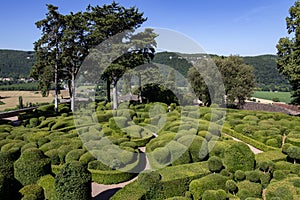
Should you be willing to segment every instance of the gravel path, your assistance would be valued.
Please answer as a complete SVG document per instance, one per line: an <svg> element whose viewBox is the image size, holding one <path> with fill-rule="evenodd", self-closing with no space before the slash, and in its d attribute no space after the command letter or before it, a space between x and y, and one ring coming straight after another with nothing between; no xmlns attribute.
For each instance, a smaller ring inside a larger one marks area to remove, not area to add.
<svg viewBox="0 0 300 200"><path fill-rule="evenodd" d="M107 185L94 183L93 181L92 186L92 194L93 200L109 200L111 196L112 196L120 189L133 182L138 178L136 176L135 178L129 181L117 184ZM146 162L144 170L151 169L148 158L146 156ZM139 148L142 153L145 153L146 149L145 147L141 147Z"/></svg>

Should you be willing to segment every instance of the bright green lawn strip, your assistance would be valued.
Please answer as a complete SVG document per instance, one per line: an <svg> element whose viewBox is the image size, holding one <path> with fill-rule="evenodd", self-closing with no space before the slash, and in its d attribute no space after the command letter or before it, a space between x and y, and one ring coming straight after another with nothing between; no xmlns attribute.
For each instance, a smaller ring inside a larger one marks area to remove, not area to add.
<svg viewBox="0 0 300 200"><path fill-rule="evenodd" d="M252 97L257 98L269 100L273 100L274 98L278 98L280 102L290 103L291 101L291 96L290 92L273 92L259 91L255 91L253 95L252 96Z"/></svg>

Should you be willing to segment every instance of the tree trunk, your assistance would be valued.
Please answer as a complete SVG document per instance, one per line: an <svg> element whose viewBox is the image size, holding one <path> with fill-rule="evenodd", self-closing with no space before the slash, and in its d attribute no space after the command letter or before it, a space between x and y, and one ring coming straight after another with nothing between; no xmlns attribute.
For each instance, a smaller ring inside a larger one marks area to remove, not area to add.
<svg viewBox="0 0 300 200"><path fill-rule="evenodd" d="M72 76L71 83L71 97L70 95L71 103L71 111L74 112L75 110L75 75L73 71L71 75Z"/></svg>
<svg viewBox="0 0 300 200"><path fill-rule="evenodd" d="M110 102L111 102L110 89L110 87L111 83L108 79L106 83L107 89L107 101Z"/></svg>
<svg viewBox="0 0 300 200"><path fill-rule="evenodd" d="M113 110L116 110L118 107L118 103L117 88L117 81L113 81Z"/></svg>
<svg viewBox="0 0 300 200"><path fill-rule="evenodd" d="M138 74L139 87L138 91L139 89L138 94L138 99L141 104L142 102L142 90L141 79L141 75L139 72Z"/></svg>
<svg viewBox="0 0 300 200"><path fill-rule="evenodd" d="M55 111L57 114L58 110L58 71L57 67L58 69L57 63L55 63L54 76L55 81L54 79L55 84L54 82L55 86L55 92L54 96L55 95L54 99Z"/></svg>

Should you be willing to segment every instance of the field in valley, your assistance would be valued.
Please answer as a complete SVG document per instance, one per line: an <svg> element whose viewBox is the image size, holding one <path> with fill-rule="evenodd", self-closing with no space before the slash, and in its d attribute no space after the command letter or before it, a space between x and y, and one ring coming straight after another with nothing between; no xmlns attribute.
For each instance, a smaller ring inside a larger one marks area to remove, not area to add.
<svg viewBox="0 0 300 200"><path fill-rule="evenodd" d="M290 92L275 92L259 91L255 91L253 95L252 96L253 98L257 98L269 100L274 100L274 98L278 98L280 102L290 103L291 101L291 96Z"/></svg>
<svg viewBox="0 0 300 200"><path fill-rule="evenodd" d="M48 97L42 97L41 93L37 91L0 91L0 101L1 101L5 104L1 105L0 106L0 111L3 111L8 109L12 109L17 107L19 103L19 96L22 96L23 100L23 105L26 106L26 104L33 103L33 104L40 103L48 103L53 101L54 97L54 91L50 91L50 93ZM68 96L68 91L61 91L61 92L64 97ZM60 95L59 98L61 97Z"/></svg>

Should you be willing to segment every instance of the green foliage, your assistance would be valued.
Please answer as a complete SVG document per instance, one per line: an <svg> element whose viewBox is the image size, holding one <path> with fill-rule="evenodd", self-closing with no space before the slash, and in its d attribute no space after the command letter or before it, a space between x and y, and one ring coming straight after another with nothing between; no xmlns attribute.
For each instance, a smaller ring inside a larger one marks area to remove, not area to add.
<svg viewBox="0 0 300 200"><path fill-rule="evenodd" d="M91 198L91 173L79 162L74 161L66 164L64 166L56 176L55 179L55 188L56 194L58 199L70 199L79 200L77 199L87 200Z"/></svg>
<svg viewBox="0 0 300 200"><path fill-rule="evenodd" d="M261 198L262 188L262 186L258 183L254 183L247 180L240 182L237 183L238 189L238 191L237 196L241 198L241 199L245 199L249 197L254 197Z"/></svg>
<svg viewBox="0 0 300 200"><path fill-rule="evenodd" d="M202 198L202 200L216 200L214 199L222 200L226 200L227 198L227 193L223 190L207 190L203 193Z"/></svg>
<svg viewBox="0 0 300 200"><path fill-rule="evenodd" d="M42 187L44 191L45 199L52 200L56 200L56 197L54 183L55 180L53 176L49 174L50 175L46 175L42 177L38 180L37 184Z"/></svg>
<svg viewBox="0 0 300 200"><path fill-rule="evenodd" d="M235 171L234 175L234 179L237 181L243 181L244 180L246 176L244 171L240 170L236 170L238 171Z"/></svg>
<svg viewBox="0 0 300 200"><path fill-rule="evenodd" d="M47 174L51 174L51 163L50 159L45 156L41 150L32 148L26 150L22 153L20 158L14 163L14 167L15 177L23 186L31 184L35 184L39 178Z"/></svg>
<svg viewBox="0 0 300 200"><path fill-rule="evenodd" d="M231 180L227 180L225 184L226 184L226 189L231 193L235 194L237 190L237 185L235 181Z"/></svg>
<svg viewBox="0 0 300 200"><path fill-rule="evenodd" d="M246 144L239 142L237 142L232 144L229 148L225 150L224 155L224 164L225 168L229 170L230 172L234 172L238 170L249 171L254 169L255 163L255 157L253 153L250 149Z"/></svg>
<svg viewBox="0 0 300 200"><path fill-rule="evenodd" d="M31 184L33 185L27 185L25 186L19 191L22 195L23 196L26 198L26 196L33 195L35 196L35 200L43 200L45 199L44 194L43 188L40 186L36 184Z"/></svg>
<svg viewBox="0 0 300 200"><path fill-rule="evenodd" d="M294 163L296 163L296 160L300 160L300 147L294 146L292 146L287 149L287 154L290 158L294 159Z"/></svg>
<svg viewBox="0 0 300 200"><path fill-rule="evenodd" d="M75 161L79 161L80 157L85 153L85 150L83 149L74 149L72 150L66 154L65 160L67 164L67 162Z"/></svg>
<svg viewBox="0 0 300 200"><path fill-rule="evenodd" d="M208 166L210 171L214 173L219 172L220 172L223 167L223 165L222 161L219 157L213 156L209 158L208 161Z"/></svg>
<svg viewBox="0 0 300 200"><path fill-rule="evenodd" d="M194 199L200 199L205 191L208 190L216 190L221 189L226 190L226 181L229 180L225 177L221 175L217 174L211 174L199 179L195 180L192 181L189 186L189 190L192 194Z"/></svg>
<svg viewBox="0 0 300 200"><path fill-rule="evenodd" d="M252 182L256 182L254 183L260 182L260 179L261 175L260 171L247 171L245 172L246 178L246 180L248 180Z"/></svg>

